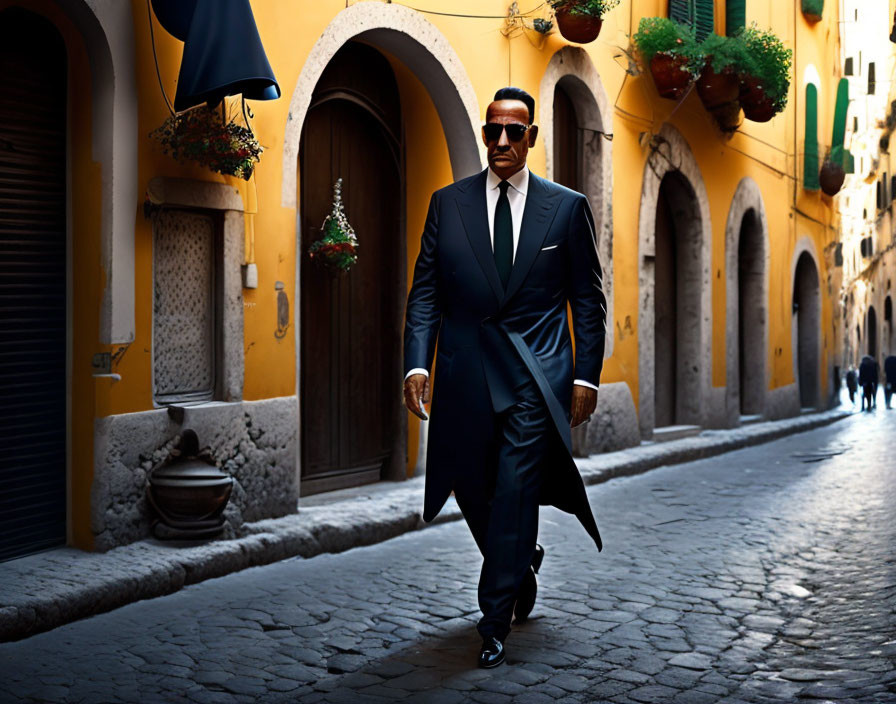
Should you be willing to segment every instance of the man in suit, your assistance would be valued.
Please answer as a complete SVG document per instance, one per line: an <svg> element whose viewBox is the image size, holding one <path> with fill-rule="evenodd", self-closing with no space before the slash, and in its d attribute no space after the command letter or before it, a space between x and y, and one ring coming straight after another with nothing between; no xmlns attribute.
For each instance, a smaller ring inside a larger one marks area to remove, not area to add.
<svg viewBox="0 0 896 704"><path fill-rule="evenodd" d="M512 618L524 622L534 605L537 587L535 576L545 552L536 544L539 504L551 504L576 515L600 550L602 542L571 452L570 428L588 420L596 407L604 347L606 312L592 216L585 196L533 175L526 167L527 152L537 141L534 98L518 88L503 88L488 107L482 137L487 148L489 169L437 191L431 199L408 301L405 334L405 405L422 418L430 395L429 374L438 341L428 445L424 520L433 520L452 491L483 557L478 594L482 616L477 628L483 640L478 663L482 668L501 665ZM566 305L571 307L575 340L574 361Z"/></svg>
<svg viewBox="0 0 896 704"><path fill-rule="evenodd" d="M860 362L858 383L863 388L862 407L862 411L866 410L866 402L867 404L867 410L871 411L873 406L876 406L876 394L879 375L877 362L869 355L865 355Z"/></svg>

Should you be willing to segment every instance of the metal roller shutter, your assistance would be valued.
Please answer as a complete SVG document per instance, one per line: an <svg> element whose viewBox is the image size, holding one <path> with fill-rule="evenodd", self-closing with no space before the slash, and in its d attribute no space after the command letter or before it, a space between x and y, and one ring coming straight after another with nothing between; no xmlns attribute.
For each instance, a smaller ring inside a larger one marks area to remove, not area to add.
<svg viewBox="0 0 896 704"><path fill-rule="evenodd" d="M64 543L66 535L66 56L61 37L53 26L37 15L15 8L0 13L0 389L0 561Z"/></svg>

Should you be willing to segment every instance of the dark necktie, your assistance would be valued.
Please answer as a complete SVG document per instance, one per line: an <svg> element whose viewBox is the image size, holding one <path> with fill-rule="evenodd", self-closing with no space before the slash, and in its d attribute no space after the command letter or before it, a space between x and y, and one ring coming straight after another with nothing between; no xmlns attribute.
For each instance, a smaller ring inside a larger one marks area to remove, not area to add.
<svg viewBox="0 0 896 704"><path fill-rule="evenodd" d="M510 206L507 191L510 184L506 181L501 181L498 186L500 193L495 210L493 228L494 241L493 246L496 267L503 286L506 290L513 263L513 226Z"/></svg>

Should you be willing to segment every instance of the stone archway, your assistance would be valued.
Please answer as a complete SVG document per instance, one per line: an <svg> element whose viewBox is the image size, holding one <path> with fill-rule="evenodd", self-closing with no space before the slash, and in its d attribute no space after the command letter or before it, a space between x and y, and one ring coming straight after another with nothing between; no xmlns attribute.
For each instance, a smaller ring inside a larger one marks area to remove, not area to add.
<svg viewBox="0 0 896 704"><path fill-rule="evenodd" d="M609 333L606 338L605 357L612 356L614 336L613 294L612 153L613 112L598 72L586 51L578 47L567 46L553 54L542 79L539 91L539 116L540 134L546 153L546 178L556 180L554 121L553 107L555 91L559 88L572 100L578 120L578 128L582 134L581 146L582 154L581 190L589 199L595 220L598 252L603 271L605 293L607 298L607 328Z"/></svg>
<svg viewBox="0 0 896 704"><path fill-rule="evenodd" d="M664 196L661 192L667 190L676 203L669 214L676 236L676 253L682 264L678 272L677 290L681 295L676 324L676 354L675 385L679 392L675 401L675 423L700 425L706 423L710 406L711 340L710 261L711 229L708 199L704 183L694 156L682 135L667 123L652 140L644 172L639 215L639 312L638 319L639 363L638 402L640 431L643 438L651 438L655 427L656 295L657 218Z"/></svg>
<svg viewBox="0 0 896 704"><path fill-rule="evenodd" d="M807 237L798 244L794 257L793 278L792 345L794 372L797 388L797 398L800 408L819 408L821 404L821 295L819 270L813 246Z"/></svg>
<svg viewBox="0 0 896 704"><path fill-rule="evenodd" d="M343 45L352 39L365 42L388 52L404 63L416 76L428 91L439 115L445 134L454 178L459 179L481 170L484 159L484 149L479 138L480 110L474 89L458 56L444 35L420 13L398 4L359 3L340 11L327 27L308 55L293 91L284 135L281 202L284 207L296 207L297 164L302 129L314 89L325 68Z"/></svg>
<svg viewBox="0 0 896 704"><path fill-rule="evenodd" d="M737 425L740 415L762 415L765 410L765 394L768 376L768 323L769 251L768 226L761 192L753 179L745 177L738 185L731 203L726 228L726 408L729 425Z"/></svg>

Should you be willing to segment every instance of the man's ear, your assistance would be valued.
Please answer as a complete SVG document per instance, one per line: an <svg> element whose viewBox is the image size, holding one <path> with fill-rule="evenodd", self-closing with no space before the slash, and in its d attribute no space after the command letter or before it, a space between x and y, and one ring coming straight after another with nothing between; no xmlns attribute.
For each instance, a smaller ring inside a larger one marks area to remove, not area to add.
<svg viewBox="0 0 896 704"><path fill-rule="evenodd" d="M530 148L535 145L538 134L538 125L533 125L529 128L528 137L528 145Z"/></svg>

